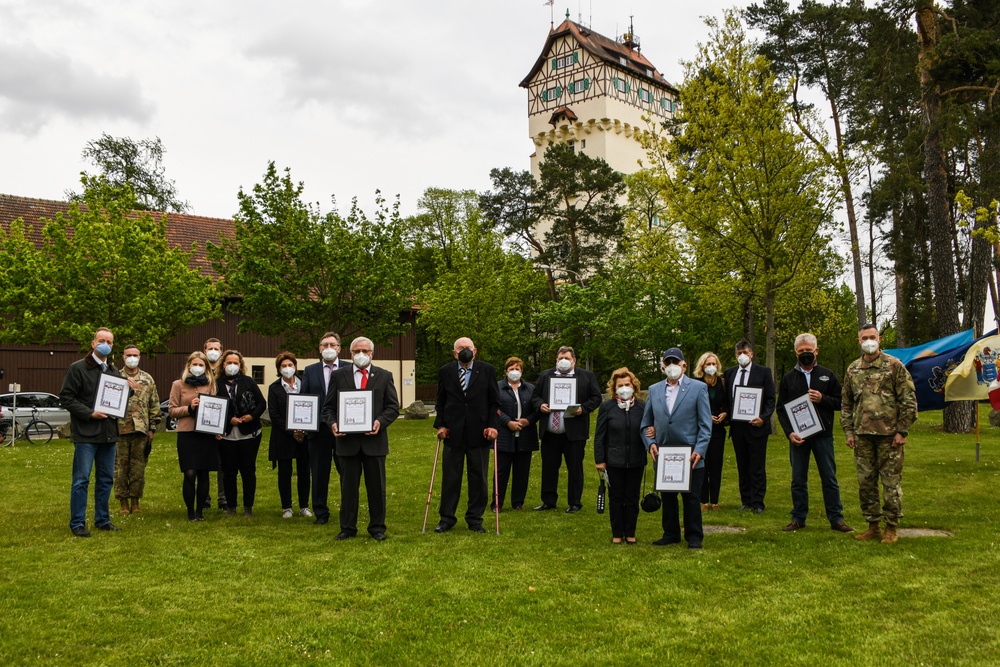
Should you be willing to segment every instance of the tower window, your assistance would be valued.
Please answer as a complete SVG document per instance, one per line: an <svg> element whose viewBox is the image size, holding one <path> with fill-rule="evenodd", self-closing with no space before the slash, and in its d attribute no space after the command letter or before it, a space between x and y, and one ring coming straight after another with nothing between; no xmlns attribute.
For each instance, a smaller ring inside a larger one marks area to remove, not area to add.
<svg viewBox="0 0 1000 667"><path fill-rule="evenodd" d="M643 88L639 88L638 95L641 100L648 103L652 101L652 92Z"/></svg>
<svg viewBox="0 0 1000 667"><path fill-rule="evenodd" d="M557 99L561 96L562 90L561 86L556 86L542 91L541 96L542 101L553 101Z"/></svg>
<svg viewBox="0 0 1000 667"><path fill-rule="evenodd" d="M614 77L613 81L614 87L617 91L621 92L628 93L630 89L628 82L624 80L617 77Z"/></svg>
<svg viewBox="0 0 1000 667"><path fill-rule="evenodd" d="M585 78L569 83L569 92L572 94L581 93L589 89L589 78Z"/></svg>
<svg viewBox="0 0 1000 667"><path fill-rule="evenodd" d="M551 66L553 70L561 69L570 66L579 62L579 53L575 51L571 53L551 59Z"/></svg>

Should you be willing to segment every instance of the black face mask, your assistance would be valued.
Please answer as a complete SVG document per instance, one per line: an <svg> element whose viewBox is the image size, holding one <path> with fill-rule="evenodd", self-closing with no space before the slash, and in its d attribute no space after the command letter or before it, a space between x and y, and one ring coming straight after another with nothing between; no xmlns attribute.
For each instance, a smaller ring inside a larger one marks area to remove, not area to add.
<svg viewBox="0 0 1000 667"><path fill-rule="evenodd" d="M458 352L458 359L462 364L466 364L470 363L473 359L474 355L471 349L464 348Z"/></svg>
<svg viewBox="0 0 1000 667"><path fill-rule="evenodd" d="M799 353L798 358L799 364L804 367L810 366L814 363L816 358L814 352L804 352L800 354Z"/></svg>

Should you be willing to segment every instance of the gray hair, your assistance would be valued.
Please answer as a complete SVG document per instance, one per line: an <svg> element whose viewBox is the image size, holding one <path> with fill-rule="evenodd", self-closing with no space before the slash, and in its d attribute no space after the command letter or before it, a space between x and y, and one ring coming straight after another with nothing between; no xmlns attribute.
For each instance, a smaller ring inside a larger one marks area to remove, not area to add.
<svg viewBox="0 0 1000 667"><path fill-rule="evenodd" d="M375 345L369 338L360 336L352 340L350 347L352 349L354 348L356 343L361 342L366 342L374 352Z"/></svg>
<svg viewBox="0 0 1000 667"><path fill-rule="evenodd" d="M808 333L802 333L797 335L795 339L793 344L793 348L797 348L800 344L805 343L813 346L814 347L818 347L818 342L814 334Z"/></svg>

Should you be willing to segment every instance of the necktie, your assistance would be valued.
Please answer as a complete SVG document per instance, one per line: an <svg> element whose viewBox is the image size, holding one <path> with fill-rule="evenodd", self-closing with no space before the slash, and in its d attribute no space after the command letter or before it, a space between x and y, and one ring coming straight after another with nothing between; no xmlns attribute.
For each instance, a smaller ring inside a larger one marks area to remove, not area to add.
<svg viewBox="0 0 1000 667"><path fill-rule="evenodd" d="M367 385L368 375L368 370L369 369L365 368L360 370L362 375L361 384L361 389L366 389Z"/></svg>
<svg viewBox="0 0 1000 667"><path fill-rule="evenodd" d="M746 382L746 370L745 368L741 370L740 382L738 383L742 386L745 386Z"/></svg>
<svg viewBox="0 0 1000 667"><path fill-rule="evenodd" d="M107 364L106 362L102 362L102 372L106 372L107 368Z"/></svg>
<svg viewBox="0 0 1000 667"><path fill-rule="evenodd" d="M551 422L553 431L559 431L561 428L562 411L552 411L552 418Z"/></svg>
<svg viewBox="0 0 1000 667"><path fill-rule="evenodd" d="M325 393L328 393L330 378L331 378L332 368L330 365L324 364L325 380Z"/></svg>
<svg viewBox="0 0 1000 667"><path fill-rule="evenodd" d="M463 392L467 391L468 383L468 376L469 370L460 366L459 369L459 377Z"/></svg>

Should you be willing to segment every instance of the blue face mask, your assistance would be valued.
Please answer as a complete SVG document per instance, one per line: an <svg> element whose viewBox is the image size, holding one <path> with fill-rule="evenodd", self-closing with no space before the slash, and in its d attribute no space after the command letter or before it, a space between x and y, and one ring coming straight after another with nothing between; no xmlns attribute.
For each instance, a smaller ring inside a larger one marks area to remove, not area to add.
<svg viewBox="0 0 1000 667"><path fill-rule="evenodd" d="M102 357L106 357L110 354L112 350L112 346L110 344L102 342L97 345L95 349L98 355Z"/></svg>

